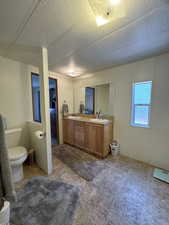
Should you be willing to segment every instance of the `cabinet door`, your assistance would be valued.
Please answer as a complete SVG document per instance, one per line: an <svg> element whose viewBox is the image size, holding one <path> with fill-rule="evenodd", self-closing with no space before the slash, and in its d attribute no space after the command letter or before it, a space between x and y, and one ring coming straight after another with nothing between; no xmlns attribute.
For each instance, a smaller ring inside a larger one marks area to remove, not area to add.
<svg viewBox="0 0 169 225"><path fill-rule="evenodd" d="M85 135L84 147L86 151L91 152L92 150L91 151L90 137L91 130L92 128L90 124L86 123L84 128L85 130L84 129Z"/></svg>
<svg viewBox="0 0 169 225"><path fill-rule="evenodd" d="M104 130L103 126L96 125L92 125L90 128L90 151L101 156L103 155L104 135Z"/></svg>
<svg viewBox="0 0 169 225"><path fill-rule="evenodd" d="M75 138L75 144L77 147L84 148L85 142L85 127L83 122L77 122L76 120L75 124L74 128L75 128L74 132Z"/></svg>
<svg viewBox="0 0 169 225"><path fill-rule="evenodd" d="M74 131L73 133L74 129L74 121L72 120L64 119L63 122L63 137L64 143L68 143L69 144L74 145Z"/></svg>

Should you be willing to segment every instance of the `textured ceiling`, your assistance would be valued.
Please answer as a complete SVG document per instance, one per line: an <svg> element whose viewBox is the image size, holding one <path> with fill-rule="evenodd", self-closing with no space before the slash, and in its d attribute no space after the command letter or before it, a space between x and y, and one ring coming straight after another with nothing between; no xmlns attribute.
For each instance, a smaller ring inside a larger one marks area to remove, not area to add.
<svg viewBox="0 0 169 225"><path fill-rule="evenodd" d="M25 1L21 0L6 0L0 2L0 55L35 65L39 65L41 60L40 53L40 47L44 46L48 48L49 60L49 70L63 74L67 74L70 69L73 69L81 74L92 72L141 59L154 55L169 51L169 0L122 0L126 16L122 18L113 21L101 27L96 27L95 19L87 0L29 0Z"/></svg>

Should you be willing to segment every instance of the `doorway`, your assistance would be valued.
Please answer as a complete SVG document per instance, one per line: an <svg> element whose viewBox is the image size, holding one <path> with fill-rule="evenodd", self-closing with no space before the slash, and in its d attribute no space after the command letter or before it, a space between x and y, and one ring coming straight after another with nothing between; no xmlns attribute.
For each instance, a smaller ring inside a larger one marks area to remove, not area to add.
<svg viewBox="0 0 169 225"><path fill-rule="evenodd" d="M51 132L51 141L52 145L58 145L59 143L59 131L58 114L58 90L57 79L51 78L49 78L49 96L50 112L50 116Z"/></svg>
<svg viewBox="0 0 169 225"><path fill-rule="evenodd" d="M95 88L87 87L85 89L85 109L86 107L85 112L87 114L94 114L95 112Z"/></svg>

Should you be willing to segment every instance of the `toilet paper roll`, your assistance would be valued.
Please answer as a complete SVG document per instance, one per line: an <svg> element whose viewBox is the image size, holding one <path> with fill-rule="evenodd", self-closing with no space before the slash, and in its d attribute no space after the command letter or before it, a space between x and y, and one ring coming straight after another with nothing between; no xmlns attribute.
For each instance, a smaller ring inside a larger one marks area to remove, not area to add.
<svg viewBox="0 0 169 225"><path fill-rule="evenodd" d="M44 132L42 131L36 131L35 134L36 137L41 140L42 139L44 138Z"/></svg>

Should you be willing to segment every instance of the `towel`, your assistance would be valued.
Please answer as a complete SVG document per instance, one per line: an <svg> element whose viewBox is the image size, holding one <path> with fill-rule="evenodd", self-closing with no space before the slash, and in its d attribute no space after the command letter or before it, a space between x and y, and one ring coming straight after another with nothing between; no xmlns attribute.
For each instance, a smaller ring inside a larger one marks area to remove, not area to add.
<svg viewBox="0 0 169 225"><path fill-rule="evenodd" d="M13 182L12 181L11 167L10 164L9 160L8 153L5 140L5 133L3 119L1 115L0 116L0 199L4 198L5 199L9 201L13 201L16 200L16 195Z"/></svg>
<svg viewBox="0 0 169 225"><path fill-rule="evenodd" d="M80 106L80 113L83 114L85 110L85 107L83 103L81 103Z"/></svg>
<svg viewBox="0 0 169 225"><path fill-rule="evenodd" d="M64 103L62 106L62 111L63 115L68 113L69 111L68 104Z"/></svg>

